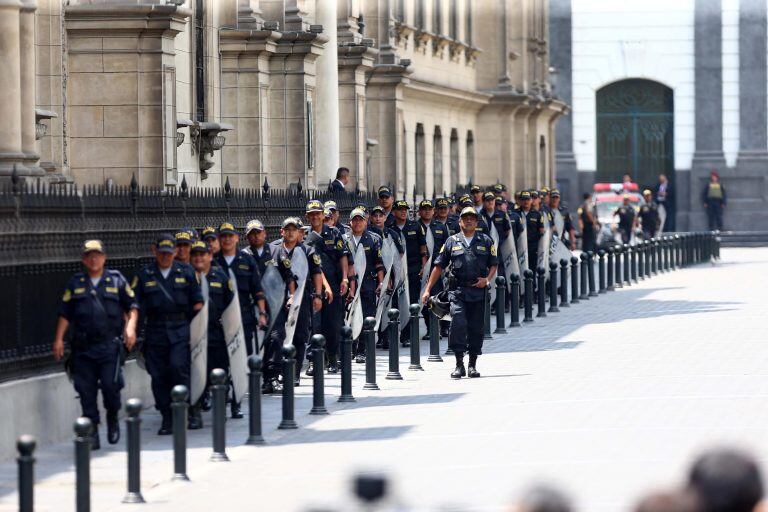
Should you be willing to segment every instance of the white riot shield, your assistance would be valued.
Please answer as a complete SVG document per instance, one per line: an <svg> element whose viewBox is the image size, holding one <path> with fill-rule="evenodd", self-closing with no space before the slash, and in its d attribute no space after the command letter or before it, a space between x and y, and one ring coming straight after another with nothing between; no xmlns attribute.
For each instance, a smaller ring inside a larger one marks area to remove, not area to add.
<svg viewBox="0 0 768 512"><path fill-rule="evenodd" d="M545 231L539 241L538 248L538 253L537 268L542 266L545 270L545 275L548 279L549 271L549 265L550 247L552 235L551 227L549 225L545 215L544 217L543 215Z"/></svg>
<svg viewBox="0 0 768 512"><path fill-rule="evenodd" d="M522 278L518 257L517 256L518 254L513 234L510 230L510 232L506 239L501 242L498 248L498 254L503 263L506 274L505 278L507 281L507 288L508 292L511 292L511 281L510 277L512 274L516 274Z"/></svg>
<svg viewBox="0 0 768 512"><path fill-rule="evenodd" d="M269 320L266 329L258 329L259 354L263 357L264 349L264 338L269 334L282 307L285 296L286 285L282 277L276 267L274 260L270 260L266 265L265 270L261 278L262 287L264 291L269 313Z"/></svg>
<svg viewBox="0 0 768 512"><path fill-rule="evenodd" d="M204 304L202 308L191 321L190 326L190 356L191 361L190 374L190 393L189 398L191 404L195 404L199 399L206 387L207 379L208 326L208 283L205 275L199 274L200 285L204 299Z"/></svg>
<svg viewBox="0 0 768 512"><path fill-rule="evenodd" d="M229 274L234 290L234 298L222 314L221 318L230 364L230 375L234 390L234 398L236 402L240 402L247 391L248 383L247 351L245 341L236 282L235 274L230 270Z"/></svg>
<svg viewBox="0 0 768 512"><path fill-rule="evenodd" d="M529 268L527 245L527 225L524 216L522 219L522 226L523 228L521 232L518 236L515 242L517 253L518 266L520 271L521 284L523 278L522 273Z"/></svg>
<svg viewBox="0 0 768 512"><path fill-rule="evenodd" d="M396 294L398 298L398 308L400 312L399 319L400 325L399 325L401 332L408 323L410 317L409 312L410 301L409 288L408 272L407 251L404 251L401 258L401 282ZM401 234L401 242L403 247L406 247L406 243L404 235Z"/></svg>
<svg viewBox="0 0 768 512"><path fill-rule="evenodd" d="M556 262L559 266L561 260L564 259L569 262L572 255L570 251L565 245L559 237L553 237L550 246L550 260Z"/></svg>
<svg viewBox="0 0 768 512"><path fill-rule="evenodd" d="M426 226L426 243L428 250L429 256L424 268L421 279L421 282L419 298L419 303L422 307L423 305L421 298L426 288L429 278L432 263L434 260L434 237L430 226Z"/></svg>
<svg viewBox="0 0 768 512"><path fill-rule="evenodd" d="M490 235L493 241L494 245L498 251L499 245L499 235L494 223L491 221L489 223ZM493 283L489 282L490 294L490 303L493 304L496 299L497 292L496 287Z"/></svg>
<svg viewBox="0 0 768 512"><path fill-rule="evenodd" d="M360 295L367 264L365 252L364 248L362 244L355 244L352 234L344 235L348 242L350 248L354 253L354 263L355 271L358 277L358 281L354 296L345 317L345 324L352 328L352 338L357 339L362 329L363 319L364 321Z"/></svg>
<svg viewBox="0 0 768 512"><path fill-rule="evenodd" d="M553 215L553 220L555 225L554 228L557 234L557 238L562 238L564 234L564 218L562 214L559 209L556 208L551 210Z"/></svg>
<svg viewBox="0 0 768 512"><path fill-rule="evenodd" d="M381 289L381 293L378 299L376 314L376 323L373 331L378 331L381 323L384 322L384 326L388 325L388 320L387 315L383 313L389 308L393 294L389 289L390 280L396 279L396 268L395 261L398 269L400 261L397 248L391 237L385 237L382 242L382 259L385 270L385 275Z"/></svg>
<svg viewBox="0 0 768 512"><path fill-rule="evenodd" d="M288 346L292 344L301 306L303 299L305 286L308 276L308 263L306 253L298 246L294 248L291 260L291 269L297 280L295 293L293 295L293 299L286 319L284 346Z"/></svg>

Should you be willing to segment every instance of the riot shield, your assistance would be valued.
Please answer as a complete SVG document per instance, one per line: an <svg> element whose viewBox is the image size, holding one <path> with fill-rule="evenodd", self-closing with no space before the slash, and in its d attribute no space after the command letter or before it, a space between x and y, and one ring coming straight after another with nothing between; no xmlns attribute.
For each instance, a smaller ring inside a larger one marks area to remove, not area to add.
<svg viewBox="0 0 768 512"><path fill-rule="evenodd" d="M208 324L208 283L205 275L199 274L200 284L204 299L204 304L201 310L200 309L190 323L190 358L191 362L190 371L190 393L189 398L191 404L195 404L199 399L206 387L207 380Z"/></svg>
<svg viewBox="0 0 768 512"><path fill-rule="evenodd" d="M230 268L229 275L233 285L234 295L233 299L224 311L221 318L230 364L230 375L234 390L234 398L236 402L240 402L247 391L248 383L247 351L245 341L235 275Z"/></svg>

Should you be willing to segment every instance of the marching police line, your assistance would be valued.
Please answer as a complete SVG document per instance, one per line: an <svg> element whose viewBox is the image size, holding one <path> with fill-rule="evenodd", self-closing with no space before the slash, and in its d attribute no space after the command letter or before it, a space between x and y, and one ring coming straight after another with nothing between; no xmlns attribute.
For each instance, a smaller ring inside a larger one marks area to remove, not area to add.
<svg viewBox="0 0 768 512"><path fill-rule="evenodd" d="M376 389L376 347L390 350L387 379L399 379L399 346L410 347L411 370L420 370L419 319L424 318L430 343L430 361L441 361L439 340L447 334L449 351L457 360L452 379L481 377L477 363L485 339L491 338L491 312L495 311L498 333L506 332L505 312L510 311L510 326L519 326L521 305L525 322L533 321L533 302L544 317L548 293L551 313L569 305L575 303L598 294L594 266L598 266L599 294L686 265L719 257L719 245L713 233L682 233L574 256L575 236L568 211L559 204L559 191L521 191L510 204L504 185L496 185L485 191L476 186L453 205L448 197L422 201L413 220L406 201L395 201L388 187L380 187L378 206L354 208L347 225L341 224L334 202L308 201L304 221L292 216L282 221L281 238L267 244L264 224L254 219L245 228L248 247L240 251L238 230L229 222L197 232L192 228L159 237L151 248L156 261L140 270L131 284L118 272L106 268L106 248L98 239L84 242L82 261L85 271L74 275L64 290L53 349L57 359L64 356L64 333L71 331L70 371L84 412L75 424L78 510L89 510L89 458L92 449L99 449L97 393L101 388L107 415L107 439L112 445L120 440L119 412L124 350L134 350L139 324L146 324L139 359L152 378L152 392L163 421L157 435L174 435L174 478L186 480L186 430L203 428L201 411L213 409L213 460L226 460L226 402L234 419L243 417L239 404L248 395L250 444L261 444L261 393L282 393L283 414L279 429L298 428L294 418L294 387L300 384L305 355L308 362L306 375L313 377L313 407L310 414L325 414L324 373L342 373L340 402L352 401L352 361L366 364L366 389ZM127 401L128 492L124 502L141 502L139 425L142 403L135 398ZM20 510L32 510L34 439L24 435L18 441Z"/></svg>

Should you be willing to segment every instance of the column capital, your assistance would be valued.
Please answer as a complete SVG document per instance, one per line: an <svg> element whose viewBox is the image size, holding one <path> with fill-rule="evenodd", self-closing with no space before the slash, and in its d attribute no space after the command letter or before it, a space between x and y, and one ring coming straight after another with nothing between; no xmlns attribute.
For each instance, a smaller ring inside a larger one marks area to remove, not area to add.
<svg viewBox="0 0 768 512"><path fill-rule="evenodd" d="M141 4L124 5L106 4L94 5L70 5L65 8L65 17L68 34L97 32L122 33L135 33L146 32L169 33L172 37L184 30L186 19L192 15L192 10L185 7L173 5Z"/></svg>

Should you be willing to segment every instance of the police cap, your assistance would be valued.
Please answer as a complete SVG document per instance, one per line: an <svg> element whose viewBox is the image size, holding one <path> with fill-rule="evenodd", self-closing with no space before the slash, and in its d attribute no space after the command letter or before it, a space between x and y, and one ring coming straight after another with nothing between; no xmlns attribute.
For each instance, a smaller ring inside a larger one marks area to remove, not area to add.
<svg viewBox="0 0 768 512"><path fill-rule="evenodd" d="M188 231L179 231L174 235L175 239L177 245L190 245L193 241L191 236Z"/></svg>
<svg viewBox="0 0 768 512"><path fill-rule="evenodd" d="M497 193L500 193L504 191L506 187L502 184L500 183L498 183L492 186L493 191Z"/></svg>
<svg viewBox="0 0 768 512"><path fill-rule="evenodd" d="M650 195L652 195L652 191L649 189L645 189L643 192L643 196Z"/></svg>
<svg viewBox="0 0 768 512"><path fill-rule="evenodd" d="M164 233L159 235L155 243L156 251L163 253L171 253L175 252L176 242L174 236L168 233Z"/></svg>
<svg viewBox="0 0 768 512"><path fill-rule="evenodd" d="M557 189L552 189L550 192L550 197L554 198L557 197L561 197L560 191Z"/></svg>
<svg viewBox="0 0 768 512"><path fill-rule="evenodd" d="M470 198L466 197L467 198L462 198L459 203L461 207L473 207L474 203L473 202Z"/></svg>
<svg viewBox="0 0 768 512"><path fill-rule="evenodd" d="M206 226L202 231L201 239L205 241L209 240L210 239L217 238L217 231L215 227L211 226Z"/></svg>
<svg viewBox="0 0 768 512"><path fill-rule="evenodd" d="M539 192L536 190L531 190L530 193L531 198L538 198L539 196Z"/></svg>
<svg viewBox="0 0 768 512"><path fill-rule="evenodd" d="M532 197L530 191L525 190L520 192L520 198L524 200L529 199Z"/></svg>
<svg viewBox="0 0 768 512"><path fill-rule="evenodd" d="M384 197L387 198L392 197L392 193L390 189L386 186L380 186L378 190L378 197L380 198Z"/></svg>
<svg viewBox="0 0 768 512"><path fill-rule="evenodd" d="M206 253L210 252L210 250L208 246L205 242L199 241L195 241L192 245L190 251L192 253Z"/></svg>
<svg viewBox="0 0 768 512"><path fill-rule="evenodd" d="M233 235L237 234L237 232L233 224L229 222L225 222L220 225L218 230L219 234L220 235L224 235L229 234Z"/></svg>
<svg viewBox="0 0 768 512"><path fill-rule="evenodd" d="M284 229L288 227L289 226L293 226L297 228L301 228L302 225L299 219L295 217L287 217L282 223L282 228Z"/></svg>
<svg viewBox="0 0 768 512"><path fill-rule="evenodd" d="M265 229L263 223L259 220L255 219L248 222L246 226L245 232L246 236L253 231L264 231Z"/></svg>
<svg viewBox="0 0 768 512"><path fill-rule="evenodd" d="M463 217L467 215L472 215L476 217L477 217L478 213L474 207L469 206L464 208L461 211L460 216Z"/></svg>
<svg viewBox="0 0 768 512"><path fill-rule="evenodd" d="M446 198L438 198L435 203L436 208L447 208L449 205L449 200Z"/></svg>
<svg viewBox="0 0 768 512"><path fill-rule="evenodd" d="M371 214L379 214L384 215L385 212L383 207L376 205L378 206L374 206L371 210Z"/></svg>
<svg viewBox="0 0 768 512"><path fill-rule="evenodd" d="M332 212L338 210L338 207L336 202L331 200L327 201L323 204L324 209L326 209L332 211Z"/></svg>
<svg viewBox="0 0 768 512"><path fill-rule="evenodd" d="M367 217L365 210L359 207L353 209L350 215L350 220L358 217L364 219L368 218Z"/></svg>
<svg viewBox="0 0 768 512"><path fill-rule="evenodd" d="M470 189L470 192L474 194L474 193L478 193L483 191L482 190L481 187L477 185L473 185Z"/></svg>
<svg viewBox="0 0 768 512"><path fill-rule="evenodd" d="M95 239L90 240L86 240L83 245L82 250L82 254L87 254L93 252L105 253L104 245L103 245L102 241Z"/></svg>
<svg viewBox="0 0 768 512"><path fill-rule="evenodd" d="M318 200L310 200L306 206L305 213L324 212L324 207L323 203Z"/></svg>
<svg viewBox="0 0 768 512"><path fill-rule="evenodd" d="M397 210L398 209L409 209L408 201L404 200L399 200L394 203L393 209Z"/></svg>
<svg viewBox="0 0 768 512"><path fill-rule="evenodd" d="M495 194L492 192L486 192L485 194L484 192L483 199L485 201L494 200L495 198Z"/></svg>
<svg viewBox="0 0 768 512"><path fill-rule="evenodd" d="M431 200L425 199L419 203L419 209L425 209L434 208L434 205Z"/></svg>

